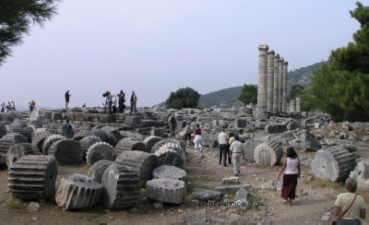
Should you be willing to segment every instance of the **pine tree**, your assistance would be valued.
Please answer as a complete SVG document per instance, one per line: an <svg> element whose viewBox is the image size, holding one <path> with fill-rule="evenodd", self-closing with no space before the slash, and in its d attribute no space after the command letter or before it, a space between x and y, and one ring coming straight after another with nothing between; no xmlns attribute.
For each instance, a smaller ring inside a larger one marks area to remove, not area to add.
<svg viewBox="0 0 369 225"><path fill-rule="evenodd" d="M170 96L169 97L166 101L166 107L171 108L177 109L188 108L193 108L197 107L199 102L200 94L192 88L187 87L185 88L181 88L179 89L175 92L171 92Z"/></svg>
<svg viewBox="0 0 369 225"><path fill-rule="evenodd" d="M356 2L357 7L354 11L350 11L351 16L357 20L360 24L360 28L353 36L354 42L349 43L346 47L336 49L331 52L328 64L323 64L319 69L315 70L310 87L306 92L306 97L304 97L305 104L310 105L331 114L334 120L363 121L369 121L369 32L369 7L364 7L360 2Z"/></svg>
<svg viewBox="0 0 369 225"><path fill-rule="evenodd" d="M56 3L60 0L1 0L0 3L0 65L3 63L6 57L11 56L12 51L11 48L22 43L22 34L28 34L32 24L38 24L42 26L45 21L51 19L54 14L56 14Z"/></svg>

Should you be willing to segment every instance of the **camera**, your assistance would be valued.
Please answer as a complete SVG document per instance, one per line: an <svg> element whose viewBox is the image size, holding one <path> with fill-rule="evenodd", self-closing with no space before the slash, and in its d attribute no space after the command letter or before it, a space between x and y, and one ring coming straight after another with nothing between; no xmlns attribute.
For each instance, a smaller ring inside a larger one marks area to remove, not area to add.
<svg viewBox="0 0 369 225"><path fill-rule="evenodd" d="M109 93L111 92L107 91L101 95L104 97L107 97L111 94Z"/></svg>

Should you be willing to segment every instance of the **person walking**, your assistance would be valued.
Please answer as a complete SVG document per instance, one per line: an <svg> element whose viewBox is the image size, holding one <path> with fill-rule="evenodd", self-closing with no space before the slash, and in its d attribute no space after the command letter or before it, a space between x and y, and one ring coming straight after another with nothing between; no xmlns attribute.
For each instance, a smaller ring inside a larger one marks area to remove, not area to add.
<svg viewBox="0 0 369 225"><path fill-rule="evenodd" d="M135 113L137 112L136 108L137 100L138 99L136 93L135 95L135 91L132 91L131 97L130 100L130 106L131 108L130 113L131 115L133 111Z"/></svg>
<svg viewBox="0 0 369 225"><path fill-rule="evenodd" d="M201 129L199 124L196 124L196 127L194 131L194 136L195 134L194 141L194 149L200 149L200 153L201 152L203 151L202 146L202 134Z"/></svg>
<svg viewBox="0 0 369 225"><path fill-rule="evenodd" d="M175 113L173 112L171 112L171 114L168 118L168 123L170 130L170 136L173 137L175 136L175 132L177 125L177 121L175 117Z"/></svg>
<svg viewBox="0 0 369 225"><path fill-rule="evenodd" d="M184 138L185 142L189 143L186 145L190 146L191 144L191 136L192 130L190 124L191 126L191 122L189 120L188 122L187 120L186 125L184 129L184 135L185 133Z"/></svg>
<svg viewBox="0 0 369 225"><path fill-rule="evenodd" d="M71 94L70 96L69 91L68 89L65 94L65 105L67 110L68 108L68 106Z"/></svg>
<svg viewBox="0 0 369 225"><path fill-rule="evenodd" d="M69 122L69 120L66 120L66 123L62 126L63 134L66 138L70 138L72 135L72 126Z"/></svg>
<svg viewBox="0 0 369 225"><path fill-rule="evenodd" d="M345 224L354 225L360 225L361 223L360 219L366 219L365 205L364 198L361 196L356 194L357 187L357 183L356 179L352 178L347 178L345 182L345 187L348 192L342 193L338 195L335 201L334 206L334 212L335 216L339 216L337 221L337 225L347 225Z"/></svg>
<svg viewBox="0 0 369 225"><path fill-rule="evenodd" d="M282 173L283 173L283 180L282 185L281 196L284 200L284 201L288 203L292 206L293 205L292 200L295 199L296 190L298 179L299 176L300 178L300 164L297 153L295 151L293 147L288 147L286 151L287 151L287 154L285 159L284 160L283 165L278 175L277 179L279 179Z"/></svg>
<svg viewBox="0 0 369 225"><path fill-rule="evenodd" d="M222 129L221 134L220 132L218 136L219 152L219 165L221 165L222 164L222 160L223 158L223 166L227 167L226 160L227 162L228 148L228 136L225 131L225 129Z"/></svg>
<svg viewBox="0 0 369 225"><path fill-rule="evenodd" d="M235 136L235 141L231 144L230 149L230 154L232 158L233 167L235 176L238 176L240 172L240 161L241 155L245 161L246 160L244 154L243 147L243 143L239 141L239 135Z"/></svg>
<svg viewBox="0 0 369 225"><path fill-rule="evenodd" d="M235 136L233 132L230 132L229 135L228 144L227 148L228 146L228 164L230 164L231 166L232 162L231 157L229 149L231 144L235 141Z"/></svg>

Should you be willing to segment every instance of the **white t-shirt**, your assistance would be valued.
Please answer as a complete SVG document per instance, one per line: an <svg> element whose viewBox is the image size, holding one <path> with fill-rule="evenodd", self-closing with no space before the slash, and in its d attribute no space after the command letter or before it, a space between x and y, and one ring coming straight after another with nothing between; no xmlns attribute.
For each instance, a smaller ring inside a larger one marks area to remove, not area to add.
<svg viewBox="0 0 369 225"><path fill-rule="evenodd" d="M299 161L298 158L291 158L287 157L287 164L284 174L298 174L298 169L297 169Z"/></svg>

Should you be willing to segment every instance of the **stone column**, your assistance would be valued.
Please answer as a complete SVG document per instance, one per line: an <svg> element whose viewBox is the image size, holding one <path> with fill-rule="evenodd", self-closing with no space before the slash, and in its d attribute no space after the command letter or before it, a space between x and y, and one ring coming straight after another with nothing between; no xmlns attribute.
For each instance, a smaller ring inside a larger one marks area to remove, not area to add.
<svg viewBox="0 0 369 225"><path fill-rule="evenodd" d="M274 53L276 53L272 50L269 50L267 54L267 106L266 111L268 112L272 112L273 110L273 96L274 88L273 84L274 80Z"/></svg>
<svg viewBox="0 0 369 225"><path fill-rule="evenodd" d="M291 100L290 103L290 112L296 112L296 104L295 100Z"/></svg>
<svg viewBox="0 0 369 225"><path fill-rule="evenodd" d="M296 112L301 113L302 112L301 107L301 97L296 97Z"/></svg>
<svg viewBox="0 0 369 225"><path fill-rule="evenodd" d="M261 45L257 48L259 48L259 73L258 86L257 113L258 117L263 117L261 116L265 114L266 108L266 100L267 80L267 52L269 47L266 45Z"/></svg>
<svg viewBox="0 0 369 225"><path fill-rule="evenodd" d="M286 112L287 110L287 79L288 66L288 62L286 61L284 61L283 66L283 84L282 101L282 112Z"/></svg>
<svg viewBox="0 0 369 225"><path fill-rule="evenodd" d="M284 60L281 56L278 62L279 71L278 80L278 105L277 110L278 112L282 112L282 104L283 88L283 62Z"/></svg>
<svg viewBox="0 0 369 225"><path fill-rule="evenodd" d="M278 111L278 93L279 75L279 63L278 65L279 58L279 54L275 54L274 57L274 73L273 90L273 111L276 112Z"/></svg>

